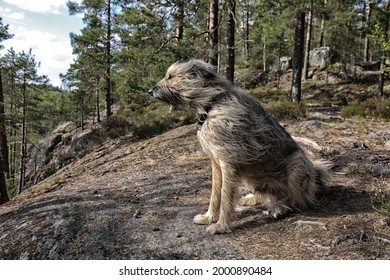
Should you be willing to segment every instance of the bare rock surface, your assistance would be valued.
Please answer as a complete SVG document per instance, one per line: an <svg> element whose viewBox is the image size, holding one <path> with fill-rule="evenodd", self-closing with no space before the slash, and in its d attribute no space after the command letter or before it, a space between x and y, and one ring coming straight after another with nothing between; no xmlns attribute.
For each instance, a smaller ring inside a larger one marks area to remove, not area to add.
<svg viewBox="0 0 390 280"><path fill-rule="evenodd" d="M322 194L315 206L299 213L292 213L281 219L275 220L265 215L259 207L238 209L233 233L221 235L208 235L204 227L192 223L193 216L206 211L211 189L211 165L201 149L196 137L196 125L183 126L150 139L139 141L128 135L108 142L77 161L66 166L51 176L0 207L0 259L390 259L390 217L379 213L373 209L374 196L380 190L390 192L389 176L372 174L364 165L389 168L390 150L383 146L383 141L371 136L388 128L388 123L384 123L349 121L316 120L304 123L300 121L286 123L286 128L293 134L309 143L306 148L310 149L310 143L316 143L311 153L333 162L332 181L326 193ZM366 144L366 149L354 148L350 144L357 141ZM240 187L240 193L244 195L249 191Z"/></svg>

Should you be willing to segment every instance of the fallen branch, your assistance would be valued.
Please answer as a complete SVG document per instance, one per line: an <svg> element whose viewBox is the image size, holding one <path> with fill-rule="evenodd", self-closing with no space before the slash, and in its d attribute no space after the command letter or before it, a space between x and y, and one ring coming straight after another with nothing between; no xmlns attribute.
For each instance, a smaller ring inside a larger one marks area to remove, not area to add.
<svg viewBox="0 0 390 280"><path fill-rule="evenodd" d="M379 240L381 242L390 243L390 240L385 238L374 236L374 238Z"/></svg>
<svg viewBox="0 0 390 280"><path fill-rule="evenodd" d="M321 150L321 147L313 140L308 138L293 136L291 137L297 142L301 144L311 146L313 148L317 150Z"/></svg>
<svg viewBox="0 0 390 280"><path fill-rule="evenodd" d="M298 227L304 225L314 225L323 226L325 229L326 224L325 222L315 221L310 221L301 220L297 221L293 223L292 224L292 225L296 225L296 227Z"/></svg>
<svg viewBox="0 0 390 280"><path fill-rule="evenodd" d="M305 244L302 245L308 246L312 246L320 249L327 250L328 250L332 248L328 246L324 246L316 242L315 240L309 239L309 243Z"/></svg>

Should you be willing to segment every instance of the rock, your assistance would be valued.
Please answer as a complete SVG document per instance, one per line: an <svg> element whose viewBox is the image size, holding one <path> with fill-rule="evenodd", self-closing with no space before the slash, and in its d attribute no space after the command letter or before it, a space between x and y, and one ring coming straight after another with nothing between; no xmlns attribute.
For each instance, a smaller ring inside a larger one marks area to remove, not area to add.
<svg viewBox="0 0 390 280"><path fill-rule="evenodd" d="M277 77L271 73L267 71L260 70L255 68L244 68L246 69L241 69L237 71L235 78L235 83L240 87L246 89L250 89L255 88L259 86L263 86L270 82L271 82L277 79Z"/></svg>
<svg viewBox="0 0 390 280"><path fill-rule="evenodd" d="M291 57L283 56L284 57L280 57L280 59L276 59L272 65L271 68L272 71L284 71L292 67L292 59Z"/></svg>
<svg viewBox="0 0 390 280"><path fill-rule="evenodd" d="M362 66L354 64L346 64L345 66L345 70L347 77L348 78L357 81L372 82L376 82L378 79L378 72L376 71L365 71L365 70Z"/></svg>
<svg viewBox="0 0 390 280"><path fill-rule="evenodd" d="M314 67L319 66L326 66L331 64L332 54L329 47L319 47L321 48L316 48L310 51L309 56L309 62L310 66Z"/></svg>
<svg viewBox="0 0 390 280"><path fill-rule="evenodd" d="M379 71L380 69L380 61L374 61L372 62L367 62L357 63L356 65L361 67L364 71Z"/></svg>
<svg viewBox="0 0 390 280"><path fill-rule="evenodd" d="M381 139L385 141L389 141L390 139L390 130L380 130L369 134L370 137L376 139Z"/></svg>
<svg viewBox="0 0 390 280"><path fill-rule="evenodd" d="M367 149L368 147L365 143L357 141L353 142L349 145L349 148L354 149Z"/></svg>
<svg viewBox="0 0 390 280"><path fill-rule="evenodd" d="M390 177L390 168L385 166L377 165L369 165L371 166L366 166L368 167L370 172L373 176L378 177L386 178Z"/></svg>
<svg viewBox="0 0 390 280"><path fill-rule="evenodd" d="M78 131L75 128L74 124L70 122L61 124L43 138L35 145L30 145L28 152L28 156L26 164L26 187L33 185L57 172L60 169L73 161L82 157L89 152L103 141L95 130L89 129Z"/></svg>

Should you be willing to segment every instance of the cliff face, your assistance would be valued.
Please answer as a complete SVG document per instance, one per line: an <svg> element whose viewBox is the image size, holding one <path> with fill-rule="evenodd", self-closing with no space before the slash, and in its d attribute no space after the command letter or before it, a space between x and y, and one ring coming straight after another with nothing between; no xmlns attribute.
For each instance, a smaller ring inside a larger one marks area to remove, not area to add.
<svg viewBox="0 0 390 280"><path fill-rule="evenodd" d="M311 116L309 121L291 121L286 126L287 130L300 137L299 141L317 155L334 162L332 181L328 193L311 209L289 215L281 220L274 220L264 215L260 207L239 208L232 233L212 236L205 232L205 226L192 224L192 217L207 210L211 183L211 164L202 151L196 137L196 125L183 126L148 140L137 141L130 135L107 141L76 161L71 162L52 175L0 207L0 259L249 259L390 259L389 218L374 211L372 205L380 190L390 192L390 183L385 173L377 174L368 169L367 164L386 170L390 162L390 152L379 135L388 124L365 121L344 121L340 119L323 119L321 114ZM65 132L59 132L47 138L47 145L53 154L61 151L57 148L67 141L75 141L72 149L77 150L76 139L83 139L83 135L67 137ZM244 195L249 191L239 186L240 194Z"/></svg>
<svg viewBox="0 0 390 280"><path fill-rule="evenodd" d="M66 165L83 157L87 154L94 150L98 146L105 140L99 137L99 130L90 128L83 130L77 130L72 122L68 122L60 125L55 129L43 138L35 145L30 147L28 154L28 160L26 166L26 187L36 184L46 178L55 173Z"/></svg>

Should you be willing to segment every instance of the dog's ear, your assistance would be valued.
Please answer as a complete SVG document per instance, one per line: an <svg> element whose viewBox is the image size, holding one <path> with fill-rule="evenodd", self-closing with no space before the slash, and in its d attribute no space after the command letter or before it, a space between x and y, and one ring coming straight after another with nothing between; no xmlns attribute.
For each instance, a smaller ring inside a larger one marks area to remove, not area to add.
<svg viewBox="0 0 390 280"><path fill-rule="evenodd" d="M215 67L213 65L206 63L202 61L195 61L193 62L193 66L191 69L191 75L195 77L199 77L207 79L211 79L215 78L217 74L216 71Z"/></svg>

